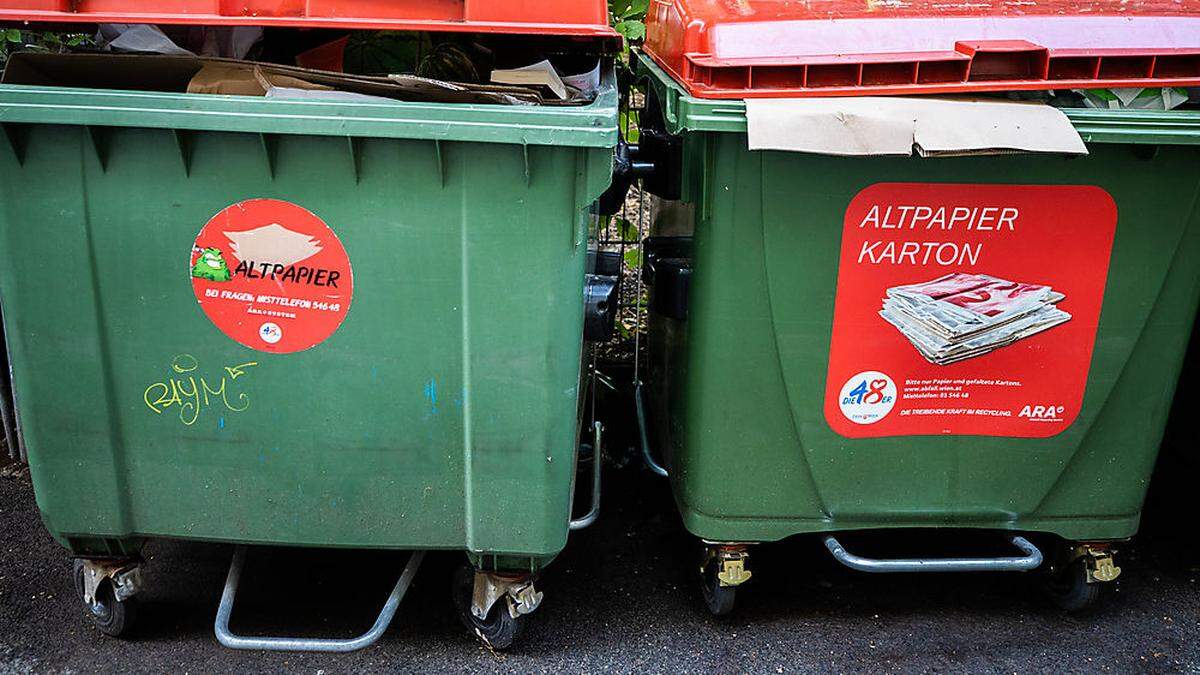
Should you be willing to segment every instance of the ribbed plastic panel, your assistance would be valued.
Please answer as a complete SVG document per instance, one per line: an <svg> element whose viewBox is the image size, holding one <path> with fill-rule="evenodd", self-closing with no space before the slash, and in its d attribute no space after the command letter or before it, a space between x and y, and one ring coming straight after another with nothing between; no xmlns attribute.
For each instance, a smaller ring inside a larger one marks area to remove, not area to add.
<svg viewBox="0 0 1200 675"><path fill-rule="evenodd" d="M731 3L714 0L655 0L649 16L645 51L695 96L717 98L915 94L1070 88L1200 86L1200 0L1172 2L1033 0L1009 6L980 8L977 4L871 3L871 7L842 0L808 3L756 0Z"/></svg>

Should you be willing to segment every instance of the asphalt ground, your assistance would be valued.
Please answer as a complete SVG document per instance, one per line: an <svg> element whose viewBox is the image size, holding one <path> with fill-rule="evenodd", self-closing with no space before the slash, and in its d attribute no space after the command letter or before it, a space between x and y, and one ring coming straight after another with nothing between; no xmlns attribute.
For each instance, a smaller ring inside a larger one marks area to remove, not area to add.
<svg viewBox="0 0 1200 675"><path fill-rule="evenodd" d="M734 615L714 620L704 608L695 581L697 547L674 514L665 484L641 469L607 470L604 516L594 528L574 534L566 551L540 580L546 599L514 651L493 654L468 634L455 617L450 598L451 574L462 554L434 553L427 558L392 627L374 647L347 655L235 652L217 645L211 626L232 550L231 546L156 540L148 549L139 630L130 642L105 637L91 627L69 579L70 561L41 525L27 474L0 479L0 522L4 536L0 568L0 672L207 672L283 671L325 673L354 671L477 672L1056 672L1200 672L1200 572L1184 547L1195 533L1194 523L1177 517L1190 494L1179 488L1169 500L1156 496L1145 533L1122 553L1123 576L1095 611L1068 616L1046 602L1033 575L1021 574L866 575L834 564L813 536L757 547L751 560L755 578L740 590ZM406 559L403 553L253 549L233 626L243 632L282 630L308 635L349 636L366 629ZM911 546L959 550L970 538L941 536Z"/></svg>

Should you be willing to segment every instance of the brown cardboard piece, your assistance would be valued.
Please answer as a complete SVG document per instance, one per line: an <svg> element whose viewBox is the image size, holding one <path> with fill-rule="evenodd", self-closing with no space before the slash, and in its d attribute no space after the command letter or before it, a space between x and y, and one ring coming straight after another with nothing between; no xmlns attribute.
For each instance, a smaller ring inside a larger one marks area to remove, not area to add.
<svg viewBox="0 0 1200 675"><path fill-rule="evenodd" d="M849 97L843 98L753 99L746 100L749 150L778 150L842 156L911 155L914 151L922 157L940 156L1006 154L1016 152L1087 154L1086 146L1063 112L1044 103L978 98L887 97Z"/></svg>
<svg viewBox="0 0 1200 675"><path fill-rule="evenodd" d="M189 82L187 92L195 94L212 94L258 96L265 96L272 87L283 87L310 90L331 90L333 87L313 83L297 78L277 73L266 74L261 67L246 68L240 65L233 65L221 63L205 63Z"/></svg>

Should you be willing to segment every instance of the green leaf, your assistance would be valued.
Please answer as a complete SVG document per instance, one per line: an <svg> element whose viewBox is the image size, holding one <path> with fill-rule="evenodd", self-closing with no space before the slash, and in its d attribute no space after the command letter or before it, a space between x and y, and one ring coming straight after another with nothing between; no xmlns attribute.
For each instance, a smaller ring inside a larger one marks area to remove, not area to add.
<svg viewBox="0 0 1200 675"><path fill-rule="evenodd" d="M629 249L624 254L624 261L627 267L636 270L641 266L641 253L640 249Z"/></svg>
<svg viewBox="0 0 1200 675"><path fill-rule="evenodd" d="M637 228L627 219L622 218L618 220L618 231L622 240L627 241L635 241L637 238Z"/></svg>
<svg viewBox="0 0 1200 675"><path fill-rule="evenodd" d="M637 41L643 39L645 35L645 25L642 21L634 20L623 20L615 25L614 29L630 41Z"/></svg>
<svg viewBox="0 0 1200 675"><path fill-rule="evenodd" d="M18 43L22 42L22 34L20 30L16 29L8 29L3 31L4 37L4 41L12 43Z"/></svg>
<svg viewBox="0 0 1200 675"><path fill-rule="evenodd" d="M625 134L625 140L630 143L638 144L640 137L640 132L638 128L637 119L638 116L627 111L623 111L619 113L619 127Z"/></svg>
<svg viewBox="0 0 1200 675"><path fill-rule="evenodd" d="M649 7L649 0L633 0L628 2L626 7L619 16L622 20L631 19L640 19L645 17Z"/></svg>

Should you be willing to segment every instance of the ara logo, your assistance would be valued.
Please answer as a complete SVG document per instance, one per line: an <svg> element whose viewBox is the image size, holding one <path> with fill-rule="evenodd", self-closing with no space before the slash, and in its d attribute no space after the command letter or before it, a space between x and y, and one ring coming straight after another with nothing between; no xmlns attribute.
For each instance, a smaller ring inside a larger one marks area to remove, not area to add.
<svg viewBox="0 0 1200 675"><path fill-rule="evenodd" d="M1046 421L1051 422L1062 421L1062 416L1065 410L1064 406L1058 405L1032 405L1028 404L1023 407L1018 416L1020 418L1026 418L1032 421Z"/></svg>

